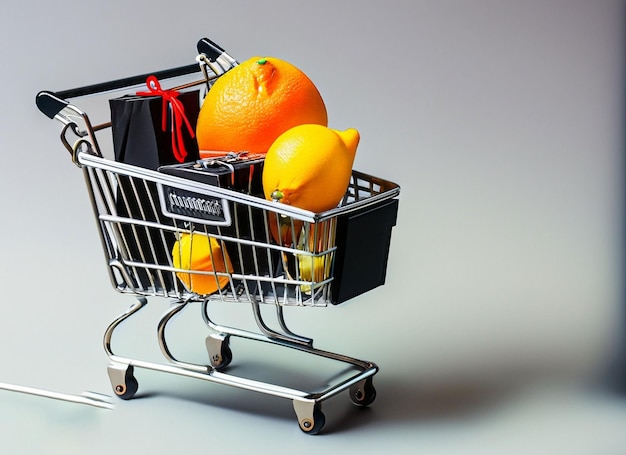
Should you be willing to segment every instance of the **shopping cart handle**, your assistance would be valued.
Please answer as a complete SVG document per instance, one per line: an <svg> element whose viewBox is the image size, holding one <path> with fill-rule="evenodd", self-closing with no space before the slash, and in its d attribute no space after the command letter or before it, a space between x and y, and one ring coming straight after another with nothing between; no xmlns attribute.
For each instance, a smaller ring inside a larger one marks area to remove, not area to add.
<svg viewBox="0 0 626 455"><path fill-rule="evenodd" d="M36 103L40 111L48 117L52 119L71 103L66 100L68 99L97 94L120 89L137 85L144 84L149 76L155 76L160 80L182 76L196 72L201 70L200 66L196 64L188 65L154 72L76 88L57 92L47 91L42 91L37 94L36 99ZM210 61L216 61L219 57L224 58L233 65L237 64L236 60L227 54L225 50L208 38L203 38L198 41L197 46L198 52L205 55Z"/></svg>
<svg viewBox="0 0 626 455"><path fill-rule="evenodd" d="M69 105L67 99L98 94L110 91L121 89L146 83L146 79L150 76L155 76L160 80L182 76L200 71L199 65L194 64L144 74L91 85L76 88L57 92L45 91L39 92L36 97L36 103L41 112L50 118L54 118L63 108Z"/></svg>
<svg viewBox="0 0 626 455"><path fill-rule="evenodd" d="M45 115L52 119L70 104L67 99L97 94L120 89L137 85L144 84L149 76L156 76L159 80L177 77L186 75L201 71L200 65L195 64L188 65L154 72L76 88L57 92L47 91L41 91L36 96L36 103L40 111ZM225 50L208 38L203 38L198 41L197 46L198 52L205 55L209 60L214 61L221 57L225 59L233 65L238 64L232 57L227 54Z"/></svg>

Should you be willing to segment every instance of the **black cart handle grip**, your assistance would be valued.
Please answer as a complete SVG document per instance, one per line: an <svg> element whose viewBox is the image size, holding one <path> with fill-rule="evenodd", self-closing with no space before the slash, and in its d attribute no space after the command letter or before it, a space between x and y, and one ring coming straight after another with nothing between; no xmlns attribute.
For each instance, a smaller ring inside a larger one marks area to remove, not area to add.
<svg viewBox="0 0 626 455"><path fill-rule="evenodd" d="M218 57L226 52L223 48L211 40L207 38L203 38L198 41L197 46L198 53L206 55L211 61L215 61Z"/></svg>

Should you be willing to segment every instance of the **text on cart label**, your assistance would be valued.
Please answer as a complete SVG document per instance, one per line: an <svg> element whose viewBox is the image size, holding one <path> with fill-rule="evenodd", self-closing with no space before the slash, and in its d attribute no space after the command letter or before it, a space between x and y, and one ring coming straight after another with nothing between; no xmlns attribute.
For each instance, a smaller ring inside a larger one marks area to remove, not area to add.
<svg viewBox="0 0 626 455"><path fill-rule="evenodd" d="M228 205L224 199L210 196L178 188L161 185L160 190L161 202L163 213L172 217L188 221L197 221L208 224L217 225L230 225L230 214L228 209Z"/></svg>

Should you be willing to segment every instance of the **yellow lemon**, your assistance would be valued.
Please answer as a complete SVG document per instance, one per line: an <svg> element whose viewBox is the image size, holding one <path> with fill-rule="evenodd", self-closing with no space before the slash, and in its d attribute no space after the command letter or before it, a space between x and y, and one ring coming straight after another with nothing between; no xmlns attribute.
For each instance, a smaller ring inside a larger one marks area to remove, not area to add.
<svg viewBox="0 0 626 455"><path fill-rule="evenodd" d="M331 232L331 227L328 221L322 222L310 225L308 232L308 236L302 235L299 240L297 248L308 252L308 254L296 254L298 261L298 266L301 280L312 282L314 287L319 283L330 277L333 255L330 249L334 244L334 232ZM300 289L305 292L311 292L311 284L303 284ZM318 253L324 253L319 255L312 255Z"/></svg>
<svg viewBox="0 0 626 455"><path fill-rule="evenodd" d="M201 294L211 294L227 285L230 280L227 276L219 276L213 273L205 274L196 272L224 272L233 273L233 268L225 246L215 239L206 235L197 233L189 234L184 233L175 243L172 250L173 264L175 268L189 270L189 272L176 272L177 276L184 284L189 291Z"/></svg>
<svg viewBox="0 0 626 455"><path fill-rule="evenodd" d="M330 276L330 270L332 262L332 253L328 253L320 256L312 256L300 254L297 254L299 271L301 280L316 283L322 282ZM310 284L301 284L301 290L305 292L310 292L311 288Z"/></svg>
<svg viewBox="0 0 626 455"><path fill-rule="evenodd" d="M266 155L262 178L265 197L269 200L276 200L289 205L318 213L329 210L337 206L345 194L350 181L352 167L360 137L358 131L354 129L340 131L316 124L304 124L293 127L281 134L271 145Z"/></svg>

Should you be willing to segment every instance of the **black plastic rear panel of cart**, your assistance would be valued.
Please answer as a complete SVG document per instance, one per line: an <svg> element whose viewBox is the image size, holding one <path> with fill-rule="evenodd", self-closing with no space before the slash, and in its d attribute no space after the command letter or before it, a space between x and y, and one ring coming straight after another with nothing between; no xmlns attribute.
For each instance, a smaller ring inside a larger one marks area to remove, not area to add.
<svg viewBox="0 0 626 455"><path fill-rule="evenodd" d="M339 304L384 284L385 280L392 229L396 223L398 207L398 199L391 199L355 212L338 216L336 232L337 246L335 265L334 281L331 287L331 298L333 304Z"/></svg>

